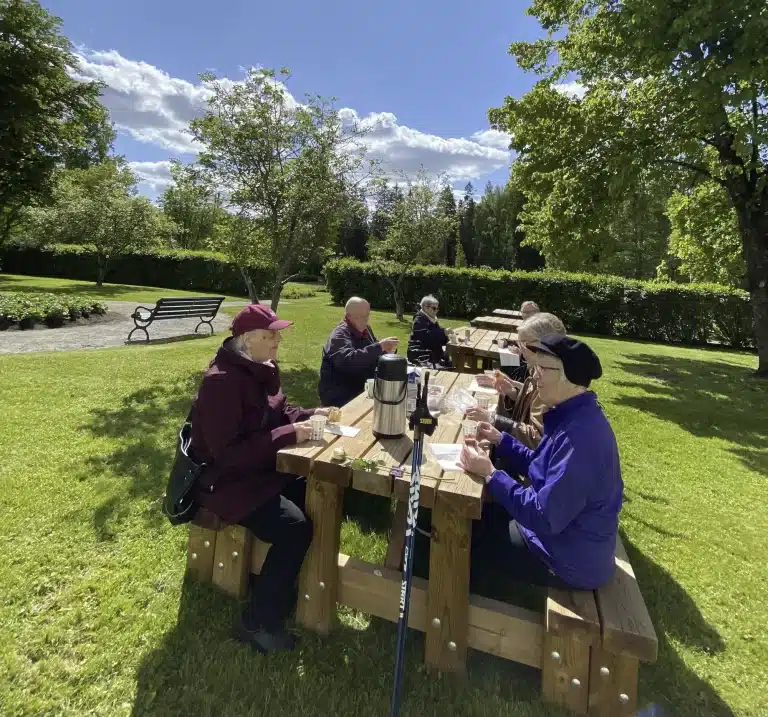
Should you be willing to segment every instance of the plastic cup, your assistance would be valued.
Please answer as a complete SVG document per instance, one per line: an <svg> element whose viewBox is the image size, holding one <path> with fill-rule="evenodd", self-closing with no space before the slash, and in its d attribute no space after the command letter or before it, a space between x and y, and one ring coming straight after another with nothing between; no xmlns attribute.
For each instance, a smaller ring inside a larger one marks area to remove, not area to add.
<svg viewBox="0 0 768 717"><path fill-rule="evenodd" d="M310 425L312 429L311 440L318 441L323 440L325 428L328 420L326 416L319 415L310 416Z"/></svg>
<svg viewBox="0 0 768 717"><path fill-rule="evenodd" d="M462 427L465 441L468 438L475 438L477 429L477 422L472 420L464 420L462 423Z"/></svg>
<svg viewBox="0 0 768 717"><path fill-rule="evenodd" d="M469 340L471 335L471 329L468 328L464 330L464 336L465 340Z"/></svg>
<svg viewBox="0 0 768 717"><path fill-rule="evenodd" d="M491 401L491 396L487 395L480 394L475 397L477 402L478 408L485 410L489 410Z"/></svg>

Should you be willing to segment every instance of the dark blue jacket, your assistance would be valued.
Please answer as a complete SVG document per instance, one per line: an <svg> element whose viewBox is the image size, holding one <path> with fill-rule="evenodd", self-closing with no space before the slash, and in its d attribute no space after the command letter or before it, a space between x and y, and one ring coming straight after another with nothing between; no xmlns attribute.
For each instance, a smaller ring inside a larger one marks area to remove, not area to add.
<svg viewBox="0 0 768 717"><path fill-rule="evenodd" d="M488 484L493 496L517 522L530 550L541 558L554 573L576 588L595 589L609 580L614 573L614 556L623 491L618 449L614 433L593 392L586 392L552 408L544 414L544 434L537 448L533 451L506 433L496 451L514 471L527 476L532 483L527 489L503 471L495 471Z"/></svg>
<svg viewBox="0 0 768 717"><path fill-rule="evenodd" d="M383 351L370 327L366 336L362 336L350 326L346 321L342 321L332 332L323 350L320 374L319 393L322 405L341 407L364 391L366 380L374 377L377 362Z"/></svg>
<svg viewBox="0 0 768 717"><path fill-rule="evenodd" d="M421 364L422 362L437 363L445 359L443 349L449 341L446 331L440 327L438 322L432 322L428 316L420 310L414 318L408 346L408 360L414 364Z"/></svg>

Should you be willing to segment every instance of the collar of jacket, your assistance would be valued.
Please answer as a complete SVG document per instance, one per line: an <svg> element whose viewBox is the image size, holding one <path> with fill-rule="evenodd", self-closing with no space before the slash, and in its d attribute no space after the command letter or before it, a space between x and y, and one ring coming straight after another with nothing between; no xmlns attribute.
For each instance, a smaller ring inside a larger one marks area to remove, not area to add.
<svg viewBox="0 0 768 717"><path fill-rule="evenodd" d="M232 346L232 337L225 340L216 355L215 363L221 366L235 366L251 374L255 380L264 385L268 395L276 395L280 390L280 370L276 362L257 362L235 351Z"/></svg>
<svg viewBox="0 0 768 717"><path fill-rule="evenodd" d="M544 415L544 423L545 429L549 434L555 429L570 420L573 416L587 407L596 404L596 394L590 390L584 393L573 397L549 409Z"/></svg>
<svg viewBox="0 0 768 717"><path fill-rule="evenodd" d="M345 315L344 321L347 325L352 333L359 338L368 338L370 334L367 327L361 331L355 328L350 322Z"/></svg>
<svg viewBox="0 0 768 717"><path fill-rule="evenodd" d="M438 320L437 317L433 317L428 314L424 311L420 309L419 313L425 316L434 324L436 324Z"/></svg>

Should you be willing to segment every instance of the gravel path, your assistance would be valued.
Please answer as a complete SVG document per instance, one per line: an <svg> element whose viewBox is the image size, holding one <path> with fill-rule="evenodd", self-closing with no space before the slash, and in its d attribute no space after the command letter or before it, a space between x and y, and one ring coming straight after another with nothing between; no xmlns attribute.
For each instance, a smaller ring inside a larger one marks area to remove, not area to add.
<svg viewBox="0 0 768 717"><path fill-rule="evenodd" d="M143 332L139 331L134 334L130 343L126 341L129 332L135 326L130 316L136 308L136 302L107 301L108 311L104 316L53 329L43 327L30 330L9 330L0 332L0 354L91 349L135 344L146 345ZM148 328L151 342L176 339L193 334L199 319L160 320ZM221 313L212 321L216 333L226 333L231 323L232 316ZM242 307L246 303L224 302L223 307ZM204 326L199 329L203 336L208 333L208 328Z"/></svg>

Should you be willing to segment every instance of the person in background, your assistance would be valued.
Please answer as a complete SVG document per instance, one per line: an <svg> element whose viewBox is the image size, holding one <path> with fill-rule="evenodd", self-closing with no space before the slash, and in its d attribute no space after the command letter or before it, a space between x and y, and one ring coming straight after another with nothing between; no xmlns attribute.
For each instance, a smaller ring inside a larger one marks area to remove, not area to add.
<svg viewBox="0 0 768 717"><path fill-rule="evenodd" d="M319 387L319 393L322 406L343 406L364 391L366 380L373 378L378 360L382 354L395 352L399 341L395 336L378 341L369 325L371 306L364 298L352 297L346 302L344 320L333 329L322 353Z"/></svg>
<svg viewBox="0 0 768 717"><path fill-rule="evenodd" d="M532 301L528 300L522 302L520 309L522 316L523 320L529 318L540 311L540 309L536 303Z"/></svg>
<svg viewBox="0 0 768 717"><path fill-rule="evenodd" d="M533 315L523 322L518 330L517 348L527 365L525 380L521 383L511 380L498 370L494 379L486 375L478 375L476 380L480 386L493 386L500 394L493 422L496 429L511 435L530 448L535 449L539 444L543 430L543 417L547 408L540 398L532 363L535 354L528 348L542 337L549 334L566 335L566 329L561 320L553 314L540 312ZM467 417L474 421L489 422L491 418L491 411L475 407L467 411Z"/></svg>
<svg viewBox="0 0 768 717"><path fill-rule="evenodd" d="M420 311L415 315L408 346L407 358L413 365L447 369L452 368L452 364L446 355L445 348L449 341L448 333L438 323L439 302L434 296L429 295L423 298L420 303Z"/></svg>
<svg viewBox="0 0 768 717"><path fill-rule="evenodd" d="M260 573L250 585L247 605L236 627L236 637L262 653L289 650L295 646L295 638L285 630L284 621L296 603L297 578L312 537L312 526L304 511L305 478L278 472L275 457L280 449L307 441L311 435L310 417L315 414L326 415L330 409L305 409L291 406L282 392L277 356L282 332L292 322L280 320L267 305L251 304L238 313L232 324L232 336L225 340L205 373L187 420L192 424L191 458L205 466L195 486L195 499L200 507L194 521L198 525L218 529L228 524L244 525L259 539L271 545Z"/></svg>
<svg viewBox="0 0 768 717"><path fill-rule="evenodd" d="M553 587L592 590L604 585L614 574L615 549L623 491L618 447L613 430L589 385L603 374L599 359L588 345L572 337L552 333L528 347L535 355L533 362L540 398L549 409L544 416L544 433L538 448L534 451L510 435L502 433L488 423L478 424L477 440L470 439L461 451L460 466L485 480L493 500L473 532L472 573L478 582L492 580L502 571L516 580ZM477 441L489 440L511 467L509 472L497 470ZM528 476L531 485L524 487L516 478L517 474Z"/></svg>

